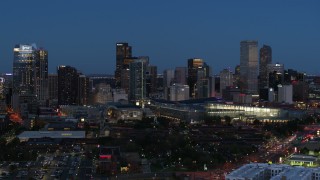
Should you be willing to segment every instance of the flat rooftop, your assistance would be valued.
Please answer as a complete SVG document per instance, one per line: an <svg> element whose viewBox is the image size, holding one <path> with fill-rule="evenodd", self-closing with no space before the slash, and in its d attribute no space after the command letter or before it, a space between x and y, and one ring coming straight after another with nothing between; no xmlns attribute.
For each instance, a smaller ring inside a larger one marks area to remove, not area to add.
<svg viewBox="0 0 320 180"><path fill-rule="evenodd" d="M20 135L16 136L21 140L22 139L39 138L46 138L44 137L51 138L85 138L85 131L25 131L20 134Z"/></svg>
<svg viewBox="0 0 320 180"><path fill-rule="evenodd" d="M314 162L318 159L317 158L313 156L299 155L293 155L288 159L291 161L299 161L310 162Z"/></svg>

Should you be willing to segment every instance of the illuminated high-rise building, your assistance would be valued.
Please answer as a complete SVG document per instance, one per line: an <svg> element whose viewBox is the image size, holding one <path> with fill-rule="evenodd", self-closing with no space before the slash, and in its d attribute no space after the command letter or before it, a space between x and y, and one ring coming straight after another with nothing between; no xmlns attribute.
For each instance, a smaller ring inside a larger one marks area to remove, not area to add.
<svg viewBox="0 0 320 180"><path fill-rule="evenodd" d="M38 49L35 44L30 45L24 44L20 44L15 46L14 50L13 71L13 94L19 96L23 96L27 95L29 96L33 96L37 99L40 104L44 105L48 99L48 51L42 49Z"/></svg>
<svg viewBox="0 0 320 180"><path fill-rule="evenodd" d="M77 105L88 105L89 103L89 99L91 91L90 90L90 79L84 75L82 74L78 74L77 95Z"/></svg>
<svg viewBox="0 0 320 180"><path fill-rule="evenodd" d="M150 95L150 94L158 92L157 91L157 66L153 66L149 65L148 67L147 65L146 80L147 96L148 98Z"/></svg>
<svg viewBox="0 0 320 180"><path fill-rule="evenodd" d="M130 58L132 55L132 50L131 46L128 45L128 43L117 43L116 46L116 63L115 78L116 82L115 84L116 88L121 88L121 77L122 69L125 69L124 65L125 59L130 59Z"/></svg>
<svg viewBox="0 0 320 180"><path fill-rule="evenodd" d="M59 66L57 70L58 78L58 104L61 105L75 105L77 104L78 82L78 73L76 68L69 66Z"/></svg>
<svg viewBox="0 0 320 180"><path fill-rule="evenodd" d="M120 88L125 90L126 93L129 93L130 77L129 79L130 75L130 70L129 66L131 62L133 62L137 59L139 58L137 57L128 57L130 58L125 58L123 62L121 72L120 79L121 85L120 83Z"/></svg>
<svg viewBox="0 0 320 180"><path fill-rule="evenodd" d="M149 62L149 61L148 57L138 57L140 58L134 60L134 62L131 62L130 65L129 70L130 68L130 79L129 96L129 100L132 102L141 102L146 99L146 76L147 66Z"/></svg>
<svg viewBox="0 0 320 180"><path fill-rule="evenodd" d="M211 67L204 63L203 66L198 68L197 75L197 80L196 84L195 95L194 97L199 99L200 98L207 98L212 96L212 91L214 88L214 79L211 75Z"/></svg>
<svg viewBox="0 0 320 180"><path fill-rule="evenodd" d="M5 101L6 105L11 105L12 97L12 88L13 78L13 74L11 73L4 73L0 75L1 78L0 79L2 79L1 81L3 85L2 84L3 88L3 91L2 91Z"/></svg>
<svg viewBox="0 0 320 180"><path fill-rule="evenodd" d="M260 56L259 73L259 89L268 87L268 73L267 66L272 63L272 50L270 46L264 45L263 46L260 50Z"/></svg>
<svg viewBox="0 0 320 180"><path fill-rule="evenodd" d="M275 72L279 73L283 75L284 73L284 64L277 63L275 64L268 64L267 67L267 74L274 72Z"/></svg>
<svg viewBox="0 0 320 180"><path fill-rule="evenodd" d="M36 62L35 60L36 65L35 66L36 69L35 74L36 72L35 79L36 84L35 88L35 92L38 100L39 100L40 104L45 105L49 97L48 82L48 51L47 51L43 49L37 49L35 52L36 58Z"/></svg>
<svg viewBox="0 0 320 180"><path fill-rule="evenodd" d="M228 69L223 69L220 73L220 94L222 94L223 90L227 88L226 87L234 86L233 85L234 80L233 73Z"/></svg>
<svg viewBox="0 0 320 180"><path fill-rule="evenodd" d="M233 76L234 78L234 85L235 87L239 87L240 85L240 65L237 65L235 68L235 72Z"/></svg>
<svg viewBox="0 0 320 180"><path fill-rule="evenodd" d="M202 59L196 58L192 58L194 59L188 59L188 78L187 78L190 91L189 90L190 97L191 97L195 98L196 94L196 84L198 80L198 70L203 67L205 63L204 62Z"/></svg>
<svg viewBox="0 0 320 180"><path fill-rule="evenodd" d="M285 70L284 73L284 82L290 84L294 81L300 81L305 82L306 78L306 74L301 72L299 72L293 69L287 69L289 70Z"/></svg>
<svg viewBox="0 0 320 180"><path fill-rule="evenodd" d="M279 103L283 103L292 104L293 102L293 89L291 84L289 85L278 85L278 101Z"/></svg>
<svg viewBox="0 0 320 180"><path fill-rule="evenodd" d="M1 77L0 78L0 101L4 99L5 99L5 78Z"/></svg>
<svg viewBox="0 0 320 180"><path fill-rule="evenodd" d="M241 41L240 46L240 89L244 92L250 94L257 94L258 86L258 42L256 41Z"/></svg>
<svg viewBox="0 0 320 180"><path fill-rule="evenodd" d="M82 74L78 72L76 68L70 66L66 66L60 65L57 70L58 74L58 105L89 105L90 86L90 82L89 78Z"/></svg>
<svg viewBox="0 0 320 180"><path fill-rule="evenodd" d="M202 59L196 58L192 58L194 59L188 59L188 75L187 79L190 91L189 93L191 98L205 98L210 97L213 95L214 87L214 80L211 76L211 69Z"/></svg>
<svg viewBox="0 0 320 180"><path fill-rule="evenodd" d="M94 98L93 102L96 104L106 104L113 101L112 93L112 89L110 85L105 83L100 83L95 85L95 89Z"/></svg>
<svg viewBox="0 0 320 180"><path fill-rule="evenodd" d="M26 95L26 94L30 95L34 95L35 93L35 83L36 67L35 69L36 61L36 57L35 53L36 49L37 49L35 44L31 45L21 44L15 46L14 50L13 69L13 93L19 95Z"/></svg>
<svg viewBox="0 0 320 180"><path fill-rule="evenodd" d="M276 63L278 64L268 64L267 67L267 86L265 87L273 88L276 92L278 89L278 85L280 84L282 85L284 81L284 65L282 64Z"/></svg>

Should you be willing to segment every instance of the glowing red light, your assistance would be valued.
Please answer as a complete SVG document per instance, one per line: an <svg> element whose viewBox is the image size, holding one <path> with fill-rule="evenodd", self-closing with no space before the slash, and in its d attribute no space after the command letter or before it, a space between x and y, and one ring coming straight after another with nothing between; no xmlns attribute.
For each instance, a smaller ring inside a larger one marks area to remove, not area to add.
<svg viewBox="0 0 320 180"><path fill-rule="evenodd" d="M100 155L100 157L99 155L100 159L111 159L111 155Z"/></svg>

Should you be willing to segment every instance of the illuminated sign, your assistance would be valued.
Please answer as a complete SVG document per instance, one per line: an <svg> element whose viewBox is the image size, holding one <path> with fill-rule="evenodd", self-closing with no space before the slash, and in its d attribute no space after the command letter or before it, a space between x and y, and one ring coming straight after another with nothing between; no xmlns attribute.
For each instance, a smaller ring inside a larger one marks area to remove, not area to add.
<svg viewBox="0 0 320 180"><path fill-rule="evenodd" d="M72 136L72 134L70 133L63 133L60 135L65 136Z"/></svg>
<svg viewBox="0 0 320 180"><path fill-rule="evenodd" d="M100 155L99 158L102 159L111 159L111 155Z"/></svg>
<svg viewBox="0 0 320 180"><path fill-rule="evenodd" d="M22 51L28 51L32 50L32 47L27 45L22 45L21 48Z"/></svg>

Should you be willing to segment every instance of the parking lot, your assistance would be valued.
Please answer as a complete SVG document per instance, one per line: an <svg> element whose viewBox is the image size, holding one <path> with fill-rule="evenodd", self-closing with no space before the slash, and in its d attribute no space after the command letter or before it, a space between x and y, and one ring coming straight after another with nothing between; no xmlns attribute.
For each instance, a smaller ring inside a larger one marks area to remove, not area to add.
<svg viewBox="0 0 320 180"><path fill-rule="evenodd" d="M72 149L67 152L61 150L57 150L53 152L48 151L44 153L40 153L36 160L37 161L19 162L0 162L0 170L1 174L0 179L26 179L30 178L39 179L46 179L50 180L59 179L94 179L94 165L92 160L85 157L81 149L76 150Z"/></svg>

